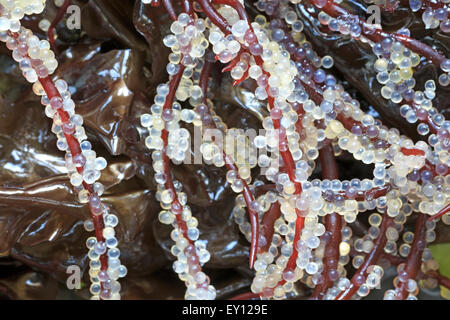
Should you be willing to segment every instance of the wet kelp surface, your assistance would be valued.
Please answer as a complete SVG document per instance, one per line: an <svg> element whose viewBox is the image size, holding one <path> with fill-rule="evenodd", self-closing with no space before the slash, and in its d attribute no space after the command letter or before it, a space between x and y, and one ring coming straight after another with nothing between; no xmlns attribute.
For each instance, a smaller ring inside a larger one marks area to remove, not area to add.
<svg viewBox="0 0 450 320"><path fill-rule="evenodd" d="M169 19L163 10L143 5L140 1L124 0L73 1L82 8L82 31L69 31L62 21L57 28L60 66L56 75L68 82L78 113L84 117L89 138L98 154L106 158L109 164L100 179L107 189L102 198L119 218L118 236L122 258L130 273L122 282L123 299L183 299L184 289L171 268L169 228L158 222L159 205L154 196L155 190L150 153L143 143L144 133L138 118L149 109L157 85L167 80L166 66L168 51L162 44L162 38L168 31ZM66 174L63 154L56 148L50 120L44 115L44 109L5 48L1 48L0 56L0 297L14 299L88 298L87 251L84 243L89 236L82 224L90 215L88 207L77 201ZM225 178L225 170L205 165L182 164L173 166L174 177L183 183L194 214L198 220L202 239L207 241L212 260L205 266L218 290L218 298L226 298L249 289L252 273L248 268L249 243L241 236L231 214L235 198ZM370 47L341 36L327 33L314 23L312 18L316 13L311 7L300 5L297 11L304 22L307 36L320 55L333 55L335 62L334 73L368 110L381 119L386 125L398 128L402 133L417 138L414 127L405 124L396 107L381 98L372 65L374 59ZM233 89L229 75L221 75L221 66L217 65L213 71L214 82L211 91L216 111L230 127L261 129L260 120L266 111L254 98L250 90L254 84L248 81ZM384 13L382 21L386 29L410 28L414 37L448 52L449 38L438 31L426 31L420 21L406 8L393 14ZM370 176L372 169L360 165L344 154L339 159L341 179ZM84 272L82 289L75 291L66 290L67 268L76 264ZM28 18L26 25L43 38L47 36L36 26L41 18L53 19L57 9L50 2L43 15ZM450 90L439 87L435 104L448 117ZM431 64L423 63L419 68L418 79L437 79L437 72ZM437 226L438 242L450 242L449 228ZM354 230L363 234L367 228L367 217L361 217L355 223ZM360 3L348 1L349 7L355 12L363 13ZM308 288L299 287L300 297ZM249 3L249 13L257 13ZM320 166L315 174L320 176Z"/></svg>

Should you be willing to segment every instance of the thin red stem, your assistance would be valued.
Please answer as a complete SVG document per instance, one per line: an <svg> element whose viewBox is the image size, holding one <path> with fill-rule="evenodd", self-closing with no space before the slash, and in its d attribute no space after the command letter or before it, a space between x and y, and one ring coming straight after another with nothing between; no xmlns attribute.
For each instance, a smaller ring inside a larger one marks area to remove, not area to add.
<svg viewBox="0 0 450 320"><path fill-rule="evenodd" d="M436 50L418 40L414 39L402 34L384 32L382 29L374 29L373 25L369 24L360 18L358 16L358 22L362 30L370 30L374 32L363 32L363 35L368 39L376 43L388 37L396 40L400 42L408 48L416 53L425 57L432 61L435 66L440 69L442 62L447 59L447 58ZM320 9L335 18L349 16L350 14L347 10L334 2L329 0L326 6ZM436 133L440 128L433 120L431 115L427 115L425 119L419 119L419 121L428 125L431 133ZM402 100L400 104L409 104L416 112L421 108L415 103L410 101ZM312 93L316 96L315 92ZM314 1L311 1L314 5Z"/></svg>
<svg viewBox="0 0 450 320"><path fill-rule="evenodd" d="M259 222L257 213L252 211L248 205L253 201L253 196L245 182L242 180L244 184L243 195L248 207L251 225L251 241L250 260L249 262L250 268L253 268L257 253L259 236ZM208 0L200 0L199 2L204 12L211 21L218 26L226 34L231 33L231 27L223 16L218 13ZM242 19L248 22L251 31L254 32L249 21L244 7L238 2L234 0L219 0L215 3L221 3L220 1L224 1L223 3L232 7L236 10ZM233 169L237 173L238 173L237 169L229 156L224 154L226 165L229 170ZM262 58L254 56L256 61L258 58L262 66ZM236 85L239 82L235 82Z"/></svg>
<svg viewBox="0 0 450 320"><path fill-rule="evenodd" d="M292 254L289 259L285 269L284 271L288 271L289 270L293 271L296 267L296 261L298 256L297 243L300 239L301 235L301 232L304 226L304 219L302 218L297 218L296 222L294 239L293 242L294 249ZM278 283L278 286L282 285L287 282L284 279Z"/></svg>
<svg viewBox="0 0 450 320"><path fill-rule="evenodd" d="M358 124L362 129L362 133L365 134L368 128L360 122L348 117L346 117L342 114L338 114L337 118L348 131L351 131L353 126ZM412 155L416 155L423 156L425 155L424 151L419 149L413 148L410 149L406 148L401 148L401 152L407 156ZM419 170L421 172L427 170L432 171L433 177L438 175L434 167L427 159L424 166ZM384 147L386 148L390 147L390 145L387 141ZM370 139L376 143L377 139Z"/></svg>
<svg viewBox="0 0 450 320"><path fill-rule="evenodd" d="M220 27L225 34L230 33L231 28L226 20L211 6L207 0L200 0L200 3L205 13L211 21ZM294 195L299 195L302 190L301 184L296 181L295 172L295 164L292 155L288 149L283 151L280 151L286 170L291 181L295 186L295 190ZM293 253L289 260L285 270L295 269L298 252L295 244L300 239L301 231L304 225L304 217L301 216L301 212L297 209L296 210L297 215L293 249ZM223 3L232 7L239 13L241 19L246 20L251 28L251 25L249 21L244 8L238 1L232 0L217 0L218 3L224 1ZM260 56L253 56L257 65L259 66L265 75L270 76L268 72L264 70L263 66L264 62ZM280 131L281 127L280 120L272 118L274 129ZM268 98L268 102L270 110L275 108L273 97L269 96ZM285 135L282 136L283 141L279 141L280 144L284 142L287 146L287 139ZM278 285L284 284L287 281L281 280ZM268 88L267 85L266 90L269 95Z"/></svg>
<svg viewBox="0 0 450 320"><path fill-rule="evenodd" d="M212 71L213 63L205 60L204 63L200 77L199 84L202 90L203 94L203 103L208 106L207 101L208 83L211 72Z"/></svg>
<svg viewBox="0 0 450 320"><path fill-rule="evenodd" d="M234 170L237 174L237 178L243 182L243 193L244 199L246 203L249 214L250 221L251 227L251 243L249 261L249 266L252 270L256 259L256 255L258 250L259 232L259 224L258 213L254 211L250 208L250 204L255 200L253 195L250 190L250 189L245 180L240 178L238 173L238 169L234 163L230 156L224 153L225 164L228 170Z"/></svg>
<svg viewBox="0 0 450 320"><path fill-rule="evenodd" d="M194 9L193 5L192 0L182 0L183 8L184 8L184 12L187 13L192 19L194 16Z"/></svg>
<svg viewBox="0 0 450 320"><path fill-rule="evenodd" d="M57 25L63 18L66 13L67 9L70 5L71 4L71 0L65 0L61 7L60 7L56 16L52 22L49 28L47 33L50 45L51 45L52 50L56 53L58 52L55 42L55 29Z"/></svg>
<svg viewBox="0 0 450 320"><path fill-rule="evenodd" d="M427 113L426 118L424 119L419 119L419 121L428 125L430 129L431 133L432 133L436 134L440 128L440 126L436 125L435 122L434 122L431 114ZM416 112L420 109L422 109L416 103L409 101L403 100L399 103L402 104L407 104L411 106Z"/></svg>
<svg viewBox="0 0 450 320"><path fill-rule="evenodd" d="M279 202L274 202L269 209L264 215L261 222L261 233L264 237L266 241L265 245L261 247L261 252L266 252L269 248L271 244L273 238L274 230L274 226L275 222L281 215L280 205Z"/></svg>
<svg viewBox="0 0 450 320"><path fill-rule="evenodd" d="M223 154L225 165L227 169L233 171L237 174L237 178L240 179L243 185L243 194L246 204L249 215L251 226L251 241L249 259L249 266L252 270L255 261L258 249L259 233L259 224L258 213L251 209L251 203L255 200L253 195L245 179L240 178L238 169L232 158L223 150ZM201 87L203 94L203 103L208 106L207 96L208 88L208 80L212 69L213 63L205 60L200 77L199 86ZM211 125L215 126L214 120Z"/></svg>
<svg viewBox="0 0 450 320"><path fill-rule="evenodd" d="M436 214L430 217L429 220L432 220L437 219L441 217L449 212L450 212L450 204L447 204L445 207Z"/></svg>
<svg viewBox="0 0 450 320"><path fill-rule="evenodd" d="M438 271L429 271L423 276L433 278L437 280L439 284L449 290L450 290L450 280L449 278L444 276Z"/></svg>
<svg viewBox="0 0 450 320"><path fill-rule="evenodd" d="M94 212L90 206L91 217L93 221L96 238L98 242L104 242L103 231L104 227L103 214L98 215L94 213ZM62 99L56 87L50 77L40 78L39 80L43 88L46 93L49 100L53 98L57 97ZM73 157L81 154L81 148L78 139L71 134L64 133L70 151L72 156ZM99 257L100 263L100 267L102 271L106 271L108 269L108 265L107 254L105 253ZM61 108L60 107L57 111L60 118L63 123L68 123L70 120L70 118L66 111ZM84 188L89 192L89 196L93 196L93 190L92 186L83 181ZM81 174L83 173L83 167L77 167L77 171ZM102 282L101 287L102 291L104 288Z"/></svg>
<svg viewBox="0 0 450 320"><path fill-rule="evenodd" d="M191 243L192 242L187 235L187 226L181 215L182 210L182 206L179 201L177 195L176 190L173 183L172 176L170 168L170 160L165 151L168 145L168 138L169 132L164 128L161 135L163 142L163 155L164 173L166 177L165 186L166 189L171 191L172 195L173 195L172 210L174 210L177 223L185 238ZM172 106L176 92L182 77L185 67L181 64L178 73L173 76L172 77L169 82L169 92L166 98L165 103L163 107L163 111L172 109Z"/></svg>
<svg viewBox="0 0 450 320"><path fill-rule="evenodd" d="M173 9L172 1L170 0L162 0L163 5L170 17L173 21L176 21L178 16L177 15L174 8Z"/></svg>
<svg viewBox="0 0 450 320"><path fill-rule="evenodd" d="M334 271L337 272L339 257L339 246L342 239L341 228L342 230L342 217L334 212L324 216L324 223L326 230L326 234L328 237L325 247L323 262L322 282L315 287L312 296L313 299L322 299L328 289L332 287L335 279L331 279L330 273ZM320 150L319 157L321 165L323 179L338 179L338 168L331 144L327 144Z"/></svg>
<svg viewBox="0 0 450 320"><path fill-rule="evenodd" d="M49 100L53 98L57 97L62 99L59 92L50 77L40 78L39 80ZM70 151L73 158L81 154L81 148L78 139L71 134L64 133ZM103 234L102 234L104 226L102 216L92 213L92 218L94 223L94 227L96 235L97 241L104 241ZM61 108L60 107L57 111L60 118L63 123L68 123L70 120L70 118L66 111ZM93 194L93 190L92 185L83 182L84 188L91 194ZM77 167L77 171L81 174L83 173L83 167Z"/></svg>
<svg viewBox="0 0 450 320"><path fill-rule="evenodd" d="M336 298L336 300L349 300L358 290L363 283L360 279L365 279L368 267L376 263L379 259L384 250L387 240L385 233L388 227L392 223L392 219L385 214L384 215L383 220L380 226L379 235L375 241L372 249L366 256L363 263L352 277L349 287L340 293Z"/></svg>
<svg viewBox="0 0 450 320"><path fill-rule="evenodd" d="M447 58L429 46L417 40L402 34L386 32L380 29L374 29L372 25L363 20L358 17L358 22L363 32L362 34L368 39L376 43L379 42L385 38L391 38L400 42L405 46L414 52L427 58L433 62L439 69L441 64ZM325 6L320 10L335 18L349 16L349 12L338 4L331 0L328 0ZM374 32L368 32L364 33L364 30L374 30ZM311 1L313 5L315 1Z"/></svg>
<svg viewBox="0 0 450 320"><path fill-rule="evenodd" d="M422 261L422 254L426 246L426 242L425 238L426 234L426 225L427 217L423 214L419 214L416 223L414 238L413 242L411 246L410 252L406 261L405 266L403 271L407 273L407 279L416 279L421 267ZM399 286L397 290L398 297L403 300L407 298L409 294L407 290L408 285L408 281L403 282L399 282Z"/></svg>
<svg viewBox="0 0 450 320"><path fill-rule="evenodd" d="M346 199L353 199L359 201L369 200L373 200L386 195L392 188L391 184L388 183L380 187L375 187L369 190L365 191L358 191L355 197L350 197L347 195L345 191L337 192L337 193L341 195Z"/></svg>
<svg viewBox="0 0 450 320"><path fill-rule="evenodd" d="M227 34L231 33L231 27L224 17L218 13L216 9L210 4L209 0L198 0L198 2L202 8L206 16L210 19L212 23L219 27L222 31L223 33Z"/></svg>
<svg viewBox="0 0 450 320"><path fill-rule="evenodd" d="M383 259L387 260L390 264L394 266L398 266L400 264L405 262L406 261L402 258L401 257L392 255L385 252L383 252L381 256L381 259Z"/></svg>

